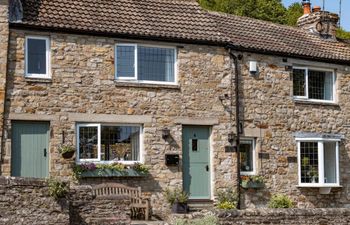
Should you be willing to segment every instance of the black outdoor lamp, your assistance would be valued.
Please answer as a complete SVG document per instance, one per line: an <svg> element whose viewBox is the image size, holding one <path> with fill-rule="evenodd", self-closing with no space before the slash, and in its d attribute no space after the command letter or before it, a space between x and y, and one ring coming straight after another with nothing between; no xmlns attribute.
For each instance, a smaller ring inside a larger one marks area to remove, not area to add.
<svg viewBox="0 0 350 225"><path fill-rule="evenodd" d="M170 130L168 128L164 128L162 131L162 138L164 139L168 139L170 136Z"/></svg>
<svg viewBox="0 0 350 225"><path fill-rule="evenodd" d="M236 144L237 136L232 132L228 134L228 141L230 144L229 146L225 146L225 152L236 152L237 150L237 142Z"/></svg>
<svg viewBox="0 0 350 225"><path fill-rule="evenodd" d="M228 142L232 145L234 145L235 144L236 136L233 132L230 132L228 135Z"/></svg>

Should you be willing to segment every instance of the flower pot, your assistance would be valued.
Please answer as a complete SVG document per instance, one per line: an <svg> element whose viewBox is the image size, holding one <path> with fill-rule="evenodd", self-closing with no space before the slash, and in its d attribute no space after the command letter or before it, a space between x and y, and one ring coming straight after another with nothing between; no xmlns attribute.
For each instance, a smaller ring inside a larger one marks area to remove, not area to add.
<svg viewBox="0 0 350 225"><path fill-rule="evenodd" d="M72 158L75 152L76 151L68 151L70 152L66 152L62 153L62 156L64 159L68 159Z"/></svg>
<svg viewBox="0 0 350 225"><path fill-rule="evenodd" d="M183 214L184 214L189 212L189 208L187 204L188 203L174 203L172 206L172 213Z"/></svg>

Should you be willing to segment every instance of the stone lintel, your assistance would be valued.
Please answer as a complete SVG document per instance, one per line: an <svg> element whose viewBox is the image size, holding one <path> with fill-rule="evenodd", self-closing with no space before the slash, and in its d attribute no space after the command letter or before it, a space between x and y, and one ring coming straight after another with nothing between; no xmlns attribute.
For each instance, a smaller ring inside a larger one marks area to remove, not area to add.
<svg viewBox="0 0 350 225"><path fill-rule="evenodd" d="M180 117L178 118L177 118L173 121L177 124L190 125L215 125L219 124L219 122L218 118L209 118L211 117L204 118L206 117L200 118L184 117Z"/></svg>
<svg viewBox="0 0 350 225"><path fill-rule="evenodd" d="M10 113L8 119L11 120L17 120L34 121L49 121L58 120L58 116L54 115L35 114L30 114L14 113Z"/></svg>
<svg viewBox="0 0 350 225"><path fill-rule="evenodd" d="M344 135L340 134L324 133L305 132L304 132L296 132L295 134L294 132L294 137L297 138L315 138L332 139L343 139L345 138Z"/></svg>
<svg viewBox="0 0 350 225"><path fill-rule="evenodd" d="M70 121L79 122L91 122L112 123L120 123L133 124L138 123L136 124L152 123L152 116L146 115L126 115L106 114L97 114L77 113L70 113L69 112L68 117Z"/></svg>

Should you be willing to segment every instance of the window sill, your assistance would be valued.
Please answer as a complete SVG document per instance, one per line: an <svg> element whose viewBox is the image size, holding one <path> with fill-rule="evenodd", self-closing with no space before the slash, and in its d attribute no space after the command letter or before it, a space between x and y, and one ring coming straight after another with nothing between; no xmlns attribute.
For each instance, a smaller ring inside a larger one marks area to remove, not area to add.
<svg viewBox="0 0 350 225"><path fill-rule="evenodd" d="M158 88L175 89L180 89L180 85L176 84L172 84L156 83L145 83L130 81L115 80L114 82L116 87L129 87L146 88Z"/></svg>
<svg viewBox="0 0 350 225"><path fill-rule="evenodd" d="M313 185L298 185L295 187L300 188L341 188L344 186L340 185L326 185L317 184Z"/></svg>
<svg viewBox="0 0 350 225"><path fill-rule="evenodd" d="M316 101L308 100L298 99L294 99L294 101L296 104L305 105L311 105L328 106L334 106L338 107L339 105L338 103L332 102L328 102Z"/></svg>
<svg viewBox="0 0 350 225"><path fill-rule="evenodd" d="M25 81L28 82L44 83L52 83L52 79L50 78L35 78L25 77Z"/></svg>

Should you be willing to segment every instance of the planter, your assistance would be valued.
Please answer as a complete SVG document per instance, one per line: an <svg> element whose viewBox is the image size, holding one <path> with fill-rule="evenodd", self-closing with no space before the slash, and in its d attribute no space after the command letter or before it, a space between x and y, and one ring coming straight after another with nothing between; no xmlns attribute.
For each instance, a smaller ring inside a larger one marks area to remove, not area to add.
<svg viewBox="0 0 350 225"><path fill-rule="evenodd" d="M189 212L189 208L187 203L174 203L172 206L172 213L181 214L185 214Z"/></svg>
<svg viewBox="0 0 350 225"><path fill-rule="evenodd" d="M247 182L243 182L241 183L241 187L247 189L251 188L252 189L259 189L264 188L264 183L260 182L256 182L251 181Z"/></svg>
<svg viewBox="0 0 350 225"><path fill-rule="evenodd" d="M82 172L81 176L82 178L102 177L143 177L148 175L147 173L143 173L136 171L132 169L126 169L122 171L119 171L111 169L96 169L92 171L86 171Z"/></svg>
<svg viewBox="0 0 350 225"><path fill-rule="evenodd" d="M64 159L69 159L73 157L75 152L76 151L68 151L70 152L65 152L61 154Z"/></svg>

